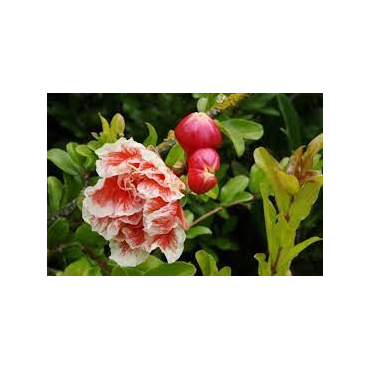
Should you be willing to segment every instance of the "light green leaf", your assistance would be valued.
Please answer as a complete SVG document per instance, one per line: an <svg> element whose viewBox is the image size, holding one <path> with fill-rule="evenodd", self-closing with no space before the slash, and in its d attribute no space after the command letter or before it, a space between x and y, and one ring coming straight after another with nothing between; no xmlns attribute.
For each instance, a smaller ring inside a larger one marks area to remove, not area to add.
<svg viewBox="0 0 370 370"><path fill-rule="evenodd" d="M89 261L84 257L82 257L82 258L68 265L64 272L63 276L88 276L92 267Z"/></svg>
<svg viewBox="0 0 370 370"><path fill-rule="evenodd" d="M110 126L107 120L99 113L100 121L101 119L102 126L105 142L112 142L114 141L111 136ZM103 136L102 134L101 136Z"/></svg>
<svg viewBox="0 0 370 370"><path fill-rule="evenodd" d="M48 204L49 204L50 209L51 213L56 211L60 208L61 202L63 195L63 185L56 177L50 176L47 179Z"/></svg>
<svg viewBox="0 0 370 370"><path fill-rule="evenodd" d="M220 271L219 269L218 276L231 276L231 268L228 266L223 267Z"/></svg>
<svg viewBox="0 0 370 370"><path fill-rule="evenodd" d="M148 137L145 140L143 144L146 147L150 145L155 146L156 146L158 138L157 132L156 132L155 128L151 124L146 122L145 125L147 126L149 133Z"/></svg>
<svg viewBox="0 0 370 370"><path fill-rule="evenodd" d="M289 195L294 195L298 193L299 189L299 182L297 178L293 175L289 175L282 171L277 171L276 174L277 177L280 182Z"/></svg>
<svg viewBox="0 0 370 370"><path fill-rule="evenodd" d="M175 144L170 150L166 158L165 162L168 167L172 167L178 162L185 162L185 153L181 146L179 144Z"/></svg>
<svg viewBox="0 0 370 370"><path fill-rule="evenodd" d="M265 180L265 175L261 168L259 167L255 164L251 167L250 173L249 190L254 194L260 194L260 183Z"/></svg>
<svg viewBox="0 0 370 370"><path fill-rule="evenodd" d="M282 269L288 265L295 258L305 249L312 244L322 239L318 237L312 237L298 244L283 254L278 264L278 270Z"/></svg>
<svg viewBox="0 0 370 370"><path fill-rule="evenodd" d="M263 201L263 205L265 221L266 232L267 238L270 257L274 262L277 255L278 248L277 239L275 234L276 216L276 211L274 207L269 198L269 186L263 182L260 184L260 188Z"/></svg>
<svg viewBox="0 0 370 370"><path fill-rule="evenodd" d="M241 192L239 193L238 193L233 197L231 202L228 202L223 205L228 206L229 206L233 203L242 203L249 202L254 199L254 197L251 193L247 192Z"/></svg>
<svg viewBox="0 0 370 370"><path fill-rule="evenodd" d="M135 267L138 269L139 269L144 272L148 271L148 270L156 268L164 264L164 262L159 259L155 257L150 255L146 260L137 266Z"/></svg>
<svg viewBox="0 0 370 370"><path fill-rule="evenodd" d="M101 147L100 143L97 141L93 141L95 140L88 142L87 147L88 145L88 148L95 152L97 149Z"/></svg>
<svg viewBox="0 0 370 370"><path fill-rule="evenodd" d="M187 239L193 239L201 235L211 235L212 233L212 232L208 227L202 226L195 226L186 231L186 235Z"/></svg>
<svg viewBox="0 0 370 370"><path fill-rule="evenodd" d="M66 146L67 153L68 153L71 159L76 165L77 167L81 167L83 163L83 158L77 153L76 148L79 145L75 142L69 142Z"/></svg>
<svg viewBox="0 0 370 370"><path fill-rule="evenodd" d="M293 104L289 98L284 94L277 94L278 105L284 119L286 127L286 133L287 133L290 150L293 150L301 145L301 125L299 117L295 109Z"/></svg>
<svg viewBox="0 0 370 370"><path fill-rule="evenodd" d="M271 269L270 265L266 260L265 262L266 256L264 253L258 253L254 255L254 258L259 262L258 271L259 276L271 276Z"/></svg>
<svg viewBox="0 0 370 370"><path fill-rule="evenodd" d="M52 247L57 246L64 242L67 238L69 233L69 225L66 219L64 218L59 218L48 228L47 233L47 245L48 247Z"/></svg>
<svg viewBox="0 0 370 370"><path fill-rule="evenodd" d="M315 180L308 181L303 184L298 193L295 197L293 202L289 209L289 226L293 229L297 229L301 221L305 219L310 213L312 207L316 202L320 192L323 182L323 177L324 176L320 175L316 177L315 176Z"/></svg>
<svg viewBox="0 0 370 370"><path fill-rule="evenodd" d="M218 275L218 271L217 267L216 262L212 256L203 250L200 250L196 252L195 256L198 263L201 269L203 276L216 276Z"/></svg>
<svg viewBox="0 0 370 370"><path fill-rule="evenodd" d="M225 205L229 204L233 202L236 195L242 192L247 188L249 181L248 177L243 175L239 175L231 179L222 187L220 195L221 203L221 204Z"/></svg>
<svg viewBox="0 0 370 370"><path fill-rule="evenodd" d="M245 145L244 140L256 140L260 139L263 135L263 126L255 122L247 120L241 119L231 119L225 121L219 122L219 126L222 131L226 134L233 143L236 152L239 157L243 154L245 149Z"/></svg>
<svg viewBox="0 0 370 370"><path fill-rule="evenodd" d="M279 211L285 214L287 213L290 203L291 198L285 188L280 179L277 175L277 173L282 171L280 164L269 154L265 148L260 147L254 150L254 158L257 165L261 168L265 175L267 180L272 187L275 196Z"/></svg>
<svg viewBox="0 0 370 370"><path fill-rule="evenodd" d="M120 114L118 113L114 115L111 121L110 130L110 131L112 138L117 139L117 135L121 137L124 135L125 126L125 122L124 117Z"/></svg>
<svg viewBox="0 0 370 370"><path fill-rule="evenodd" d="M197 108L198 112L206 112L207 109L208 99L204 97L203 97L199 99L197 103Z"/></svg>
<svg viewBox="0 0 370 370"><path fill-rule="evenodd" d="M47 151L47 159L51 161L52 162L63 171L71 175L78 175L79 173L79 169L76 164L72 161L70 157L66 151L59 149L55 148Z"/></svg>
<svg viewBox="0 0 370 370"><path fill-rule="evenodd" d="M112 269L111 276L140 276L144 275L144 271L143 271L140 269L132 267L125 267L117 266Z"/></svg>
<svg viewBox="0 0 370 370"><path fill-rule="evenodd" d="M77 145L75 149L77 153L84 157L89 157L94 156L94 152L86 145L82 144L84 145Z"/></svg>
<svg viewBox="0 0 370 370"><path fill-rule="evenodd" d="M303 155L302 160L302 171L303 173L309 170L313 169L313 161L315 156L323 147L323 134L321 134L316 137L309 143L305 152Z"/></svg>
<svg viewBox="0 0 370 370"><path fill-rule="evenodd" d="M185 213L185 217L189 225L193 222L194 218L194 214L189 210L185 210L184 213Z"/></svg>
<svg viewBox="0 0 370 370"><path fill-rule="evenodd" d="M212 199L216 200L218 197L219 191L219 187L217 183L213 188L206 193L204 194L207 196L211 198Z"/></svg>
<svg viewBox="0 0 370 370"><path fill-rule="evenodd" d="M165 263L157 267L149 270L143 275L148 276L191 276L195 275L196 271L196 269L194 265L190 263L182 262L178 261L170 264Z"/></svg>

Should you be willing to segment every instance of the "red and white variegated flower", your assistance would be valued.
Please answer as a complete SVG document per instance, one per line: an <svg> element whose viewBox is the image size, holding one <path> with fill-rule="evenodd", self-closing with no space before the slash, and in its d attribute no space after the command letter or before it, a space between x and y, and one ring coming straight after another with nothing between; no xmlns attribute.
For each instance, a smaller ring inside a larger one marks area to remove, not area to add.
<svg viewBox="0 0 370 370"><path fill-rule="evenodd" d="M183 196L185 185L165 164L157 153L149 150L132 139L121 138L117 142L105 145L96 151L99 158L96 163L97 172L101 178L95 186L86 188L82 212L83 218L92 228L110 242L111 254L110 258L123 266L135 266L145 260L153 249L159 248L165 255L169 263L176 261L182 253L185 239L186 220L179 201Z"/></svg>

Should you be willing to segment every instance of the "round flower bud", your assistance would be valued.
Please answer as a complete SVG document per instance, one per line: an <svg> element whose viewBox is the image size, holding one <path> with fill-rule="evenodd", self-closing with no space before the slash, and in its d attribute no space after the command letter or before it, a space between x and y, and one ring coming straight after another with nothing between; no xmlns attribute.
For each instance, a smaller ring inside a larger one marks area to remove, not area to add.
<svg viewBox="0 0 370 370"><path fill-rule="evenodd" d="M217 148L221 146L222 140L221 134L214 120L205 113L191 113L181 120L175 128L175 135L177 140L185 151L189 154L193 153L196 150L202 148Z"/></svg>
<svg viewBox="0 0 370 370"><path fill-rule="evenodd" d="M217 179L214 173L220 168L220 160L219 156L215 150L211 148L203 148L197 150L189 157L188 162L188 184L190 189L194 192L198 194L205 193L213 188L217 183Z"/></svg>

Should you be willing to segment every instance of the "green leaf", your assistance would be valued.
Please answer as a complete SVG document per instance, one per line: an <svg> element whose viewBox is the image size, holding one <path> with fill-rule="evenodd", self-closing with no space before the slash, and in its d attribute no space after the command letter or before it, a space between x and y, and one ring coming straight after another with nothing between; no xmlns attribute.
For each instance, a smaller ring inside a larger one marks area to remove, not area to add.
<svg viewBox="0 0 370 370"><path fill-rule="evenodd" d="M206 112L207 109L208 99L204 97L203 97L199 99L197 103L197 108L198 112Z"/></svg>
<svg viewBox="0 0 370 370"><path fill-rule="evenodd" d="M218 276L231 276L231 268L228 266L223 267L220 271L219 269Z"/></svg>
<svg viewBox="0 0 370 370"><path fill-rule="evenodd" d="M181 146L179 144L175 144L170 150L166 158L165 162L168 167L172 167L178 162L185 162L185 153Z"/></svg>
<svg viewBox="0 0 370 370"><path fill-rule="evenodd" d="M165 263L159 267L148 270L144 275L147 276L191 276L195 275L196 271L196 269L194 265L190 263L182 262L178 261L170 264Z"/></svg>
<svg viewBox="0 0 370 370"><path fill-rule="evenodd" d="M278 270L286 268L289 263L295 258L305 249L312 244L322 239L318 237L312 237L298 244L289 250L284 254L283 255L278 264Z"/></svg>
<svg viewBox="0 0 370 370"><path fill-rule="evenodd" d="M47 179L48 204L49 204L50 209L51 213L56 211L60 208L61 202L63 195L63 185L56 177L50 176Z"/></svg>
<svg viewBox="0 0 370 370"><path fill-rule="evenodd" d="M125 126L125 122L124 117L120 114L118 113L114 115L111 121L110 130L111 135L115 140L117 139L117 135L121 137L124 135Z"/></svg>
<svg viewBox="0 0 370 370"><path fill-rule="evenodd" d="M81 167L81 166L83 163L83 158L77 153L76 148L78 145L77 143L73 142L69 142L66 146L67 153L68 153L71 159L76 165L77 167Z"/></svg>
<svg viewBox="0 0 370 370"><path fill-rule="evenodd" d="M254 196L248 192L242 192L238 193L233 197L231 202L226 203L223 205L227 206L231 205L233 203L242 203L249 202L254 199Z"/></svg>
<svg viewBox="0 0 370 370"><path fill-rule="evenodd" d="M148 271L148 270L156 268L164 264L164 262L159 259L155 257L150 255L146 260L137 266L135 267L138 269L139 269L144 272Z"/></svg>
<svg viewBox="0 0 370 370"><path fill-rule="evenodd" d="M125 267L117 266L112 269L111 276L140 276L144 275L144 272L140 269L132 267Z"/></svg>
<svg viewBox="0 0 370 370"><path fill-rule="evenodd" d="M219 123L220 128L232 142L239 158L243 154L245 149L245 145L244 140L256 140L260 139L263 135L263 126L255 122L247 120L241 119L232 119L220 122Z"/></svg>
<svg viewBox="0 0 370 370"><path fill-rule="evenodd" d="M276 211L274 207L269 198L269 186L263 182L260 184L261 196L262 194L265 223L268 246L271 260L274 261L277 256L278 247L277 243L277 239L275 234L276 216Z"/></svg>
<svg viewBox="0 0 370 370"><path fill-rule="evenodd" d="M200 250L196 252L195 256L198 263L201 269L203 276L216 276L218 275L218 271L217 267L216 262L212 256L208 253L203 250Z"/></svg>
<svg viewBox="0 0 370 370"><path fill-rule="evenodd" d="M185 213L185 217L189 225L193 222L194 218L194 214L189 210L185 210L184 213Z"/></svg>
<svg viewBox="0 0 370 370"><path fill-rule="evenodd" d="M64 218L59 218L48 228L47 233L47 246L50 247L57 246L59 245L67 239L69 232L69 225L66 219Z"/></svg>
<svg viewBox="0 0 370 370"><path fill-rule="evenodd" d="M201 235L211 235L212 233L212 232L208 227L202 226L195 226L186 231L186 235L187 239L193 239Z"/></svg>
<svg viewBox="0 0 370 370"><path fill-rule="evenodd" d="M303 173L309 170L313 169L313 164L315 155L323 148L323 134L321 134L316 137L309 143L305 152L303 155L302 160L302 173Z"/></svg>
<svg viewBox="0 0 370 370"><path fill-rule="evenodd" d="M276 174L277 177L284 188L288 193L290 195L294 195L298 193L299 189L299 182L297 178L293 175L286 174L285 172L281 171L277 171Z"/></svg>
<svg viewBox="0 0 370 370"><path fill-rule="evenodd" d="M301 125L299 117L295 109L293 104L289 98L284 94L277 94L278 105L284 119L286 128L286 133L287 133L290 150L293 150L301 145Z"/></svg>
<svg viewBox="0 0 370 370"><path fill-rule="evenodd" d="M90 263L86 257L84 257L68 265L64 272L64 276L89 276L92 267Z"/></svg>
<svg viewBox="0 0 370 370"><path fill-rule="evenodd" d="M83 223L82 225L78 227L75 233L75 239L79 242L84 246L90 247L91 250L97 255L102 255L104 251L104 247L107 243L107 241L101 236L97 233L93 231L92 232L91 226L86 223Z"/></svg>
<svg viewBox="0 0 370 370"><path fill-rule="evenodd" d="M69 155L66 151L59 149L55 148L47 151L47 159L54 163L55 165L63 171L71 175L77 175L79 174L79 170L77 166L71 159Z"/></svg>
<svg viewBox="0 0 370 370"><path fill-rule="evenodd" d="M249 190L254 194L260 194L260 186L261 182L265 180L265 175L261 168L259 167L255 164L251 167L250 173Z"/></svg>
<svg viewBox="0 0 370 370"><path fill-rule="evenodd" d="M88 148L95 152L97 149L101 147L100 143L97 141L93 141L95 140L88 142L87 147L88 145Z"/></svg>
<svg viewBox="0 0 370 370"><path fill-rule="evenodd" d="M269 263L265 261L266 257L267 256L263 253L258 253L254 255L254 258L259 262L258 271L258 275L261 276L271 276L271 270L270 265Z"/></svg>
<svg viewBox="0 0 370 370"><path fill-rule="evenodd" d="M84 157L89 157L94 156L94 152L86 145L82 144L84 145L79 145L75 148L77 153Z"/></svg>
<svg viewBox="0 0 370 370"><path fill-rule="evenodd" d="M282 171L280 164L269 154L265 148L260 147L254 150L254 158L257 165L261 168L265 175L267 180L272 187L275 196L279 211L285 214L287 213L290 203L291 198L285 188L281 180L277 175L277 173Z"/></svg>
<svg viewBox="0 0 370 370"><path fill-rule="evenodd" d="M227 205L233 202L237 195L242 192L247 188L249 181L248 177L243 175L240 175L233 178L232 178L222 187L220 197L222 206L223 205Z"/></svg>
<svg viewBox="0 0 370 370"><path fill-rule="evenodd" d="M219 187L217 183L213 188L206 193L204 194L207 196L211 198L212 199L216 200L218 197L219 191Z"/></svg>
<svg viewBox="0 0 370 370"><path fill-rule="evenodd" d="M107 142L112 142L114 141L111 136L110 126L107 120L99 113L99 115L102 125L103 132L104 136L102 135L100 135L104 137L104 141Z"/></svg>
<svg viewBox="0 0 370 370"><path fill-rule="evenodd" d="M323 175L318 175L320 176L316 176L315 180L308 181L303 184L298 193L295 197L293 202L289 209L289 225L291 228L296 230L299 226L300 222L306 218L310 214L312 206L315 204L319 195L323 182Z"/></svg>
<svg viewBox="0 0 370 370"><path fill-rule="evenodd" d="M148 137L145 140L143 144L146 147L150 145L155 146L156 146L158 138L157 132L156 132L155 128L151 124L146 122L147 123L145 123L148 129L149 133Z"/></svg>

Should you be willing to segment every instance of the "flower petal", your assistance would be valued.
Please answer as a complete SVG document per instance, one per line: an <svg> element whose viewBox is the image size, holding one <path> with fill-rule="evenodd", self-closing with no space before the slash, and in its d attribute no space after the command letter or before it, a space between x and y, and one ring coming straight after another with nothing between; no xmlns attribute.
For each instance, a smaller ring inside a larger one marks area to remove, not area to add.
<svg viewBox="0 0 370 370"><path fill-rule="evenodd" d="M172 202L182 198L184 195L180 191L176 189L171 189L160 185L154 180L145 178L137 185L137 190L140 196L144 198L149 199L160 197L167 202Z"/></svg>
<svg viewBox="0 0 370 370"><path fill-rule="evenodd" d="M159 247L165 255L169 264L177 260L181 255L183 251L184 247L184 242L186 237L185 232L181 227L176 227L166 234L157 235L152 238L152 244L151 251Z"/></svg>
<svg viewBox="0 0 370 370"><path fill-rule="evenodd" d="M114 143L108 143L104 145L95 152L100 159L96 161L96 170L99 176L104 177L109 177L131 172L131 165L139 165L142 161L141 152L146 149L143 145L136 142L131 138L129 140L122 138Z"/></svg>
<svg viewBox="0 0 370 370"><path fill-rule="evenodd" d="M181 207L179 201L168 203L161 207L156 210L151 203L155 204L156 200L151 201L153 202L147 202L150 206L145 205L143 218L144 224L144 229L149 235L166 234L172 230L175 226L181 225L185 228L187 226L184 214ZM149 207L152 212L147 211Z"/></svg>
<svg viewBox="0 0 370 370"><path fill-rule="evenodd" d="M93 187L88 187L85 191L85 198L82 206L87 208L89 213L97 217L103 217L108 216L112 217L125 216L130 216L142 210L145 201L136 195L136 190L122 190L117 183L118 177L111 177L113 178L102 179Z"/></svg>
<svg viewBox="0 0 370 370"><path fill-rule="evenodd" d="M112 240L109 245L111 250L111 254L110 259L111 259L121 266L136 266L144 261L148 258L149 254L148 252L141 248L131 249L125 241L121 241Z"/></svg>

